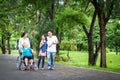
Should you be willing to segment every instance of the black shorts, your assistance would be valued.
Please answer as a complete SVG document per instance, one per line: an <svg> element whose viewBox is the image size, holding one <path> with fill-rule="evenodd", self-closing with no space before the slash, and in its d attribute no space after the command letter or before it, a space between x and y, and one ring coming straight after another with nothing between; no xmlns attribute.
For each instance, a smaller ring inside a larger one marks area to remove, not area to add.
<svg viewBox="0 0 120 80"><path fill-rule="evenodd" d="M28 58L28 60L33 59L33 56L25 56L24 55L23 60L26 58Z"/></svg>

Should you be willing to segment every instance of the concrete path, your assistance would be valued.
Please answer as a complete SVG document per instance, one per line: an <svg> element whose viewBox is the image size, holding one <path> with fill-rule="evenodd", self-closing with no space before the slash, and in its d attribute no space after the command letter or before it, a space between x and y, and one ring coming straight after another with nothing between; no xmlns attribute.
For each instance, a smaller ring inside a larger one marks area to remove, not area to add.
<svg viewBox="0 0 120 80"><path fill-rule="evenodd" d="M18 55L0 55L0 80L120 80L120 73L110 72L105 71L101 71L89 69L76 67L72 67L63 65L60 65L56 64L55 70L47 70L47 66L46 64L45 69L44 71L40 70L36 71L21 71L17 70L16 65L16 59Z"/></svg>

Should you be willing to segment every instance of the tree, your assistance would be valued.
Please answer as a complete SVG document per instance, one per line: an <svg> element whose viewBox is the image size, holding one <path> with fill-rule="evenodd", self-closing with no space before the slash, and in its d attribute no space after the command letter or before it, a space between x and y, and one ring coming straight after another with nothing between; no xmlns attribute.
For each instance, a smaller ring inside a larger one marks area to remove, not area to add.
<svg viewBox="0 0 120 80"><path fill-rule="evenodd" d="M93 35L95 23L97 15L97 11L95 10L94 9L92 5L90 4L88 4L90 3L84 0L82 1L76 1L72 0L75 2L73 4L72 2L72 7L76 10L80 12L84 12L82 13L85 14L79 17L83 19L78 19L79 21L77 22L80 22L81 20L81 24L85 33L87 37L88 47L88 54L89 52L88 59L89 57L88 61L88 65L96 65L96 61L98 56L99 49L100 51L100 46L98 44L100 43L94 42L92 41L96 38L93 39ZM92 15L93 15L91 22L90 24L89 20L90 20ZM94 50L94 44L96 44L96 50ZM89 27L90 25L90 29L88 29ZM80 13L79 15L81 15ZM78 24L80 23L76 23Z"/></svg>
<svg viewBox="0 0 120 80"><path fill-rule="evenodd" d="M106 60L106 24L108 23L108 19L109 20L112 13L113 7L115 5L114 1L115 2L114 0L99 0L101 1L97 0L90 0L94 7L97 12L99 25L100 29L100 40L101 52L101 56L100 67L107 67Z"/></svg>
<svg viewBox="0 0 120 80"><path fill-rule="evenodd" d="M81 12L77 12L79 11L75 10L68 6L69 7L64 8L63 10L56 14L55 23L56 23L56 27L54 27L60 31L58 31L59 35L58 33L59 37L58 36L60 44L61 42L61 40L65 38L71 39L72 37L72 39L76 37L72 34L77 31L76 30L76 29L80 31L80 29L78 29L82 26L80 25L84 23L89 23L87 21L87 17ZM78 36L76 40L77 42L78 38ZM75 35L77 36L76 33Z"/></svg>
<svg viewBox="0 0 120 80"><path fill-rule="evenodd" d="M88 49L89 55L88 59L89 57L88 61L88 65L96 65L96 61L98 56L98 53L100 49L100 46L96 44L96 50L94 54L94 50L93 39L93 32L96 18L97 14L97 12L95 9L93 16L90 27L89 32L87 29L84 24L83 27L85 33L86 33L88 40Z"/></svg>
<svg viewBox="0 0 120 80"><path fill-rule="evenodd" d="M11 54L11 48L10 41L11 37L13 34L14 32L14 35L18 35L16 36L20 35L21 31L23 30L24 26L21 26L20 22L24 20L22 19L25 18L25 19L27 18L22 16L21 18L21 14L23 14L24 10L25 9L27 8L23 6L25 5L22 5L22 0L6 0L8 1L4 0L1 0L0 3L0 7L2 7L0 10L1 14L0 12L0 25L1 31L2 35L1 33L2 39L1 44L3 47L2 46L2 52L5 54L5 51L3 51L4 50L7 48L8 52L8 54ZM7 43L4 42L8 41L7 42ZM22 23L23 25L23 22Z"/></svg>
<svg viewBox="0 0 120 80"><path fill-rule="evenodd" d="M2 54L5 54L6 52L6 45L5 47L6 43L5 31L6 31L4 27L6 27L4 25L0 24L2 27L0 27L0 31L1 35L0 36L1 36L0 45L2 52ZM4 32L3 30L4 28Z"/></svg>
<svg viewBox="0 0 120 80"><path fill-rule="evenodd" d="M63 40L61 43L61 47L60 45L61 49L66 50L68 51L67 55L68 59L70 59L69 52L73 50L77 50L76 41L74 40L68 40L70 41L66 40Z"/></svg>

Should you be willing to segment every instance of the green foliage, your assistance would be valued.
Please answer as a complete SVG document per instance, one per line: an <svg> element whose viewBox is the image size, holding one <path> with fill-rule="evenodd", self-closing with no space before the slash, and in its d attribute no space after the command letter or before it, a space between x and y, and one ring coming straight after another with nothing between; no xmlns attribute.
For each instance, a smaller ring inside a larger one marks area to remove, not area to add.
<svg viewBox="0 0 120 80"><path fill-rule="evenodd" d="M70 41L66 40L63 40L61 43L60 48L64 50L72 51L73 50L77 50L76 43L76 41L74 40L68 40Z"/></svg>
<svg viewBox="0 0 120 80"><path fill-rule="evenodd" d="M62 8L62 12L61 10L60 12L56 14L55 22L57 30L58 29L59 29L59 33L63 33L62 40L69 40L74 39L77 43L78 44L84 43L85 34L84 33L82 30L82 26L81 28L82 25L87 25L87 27L90 23L90 22L86 14L85 14L81 11L78 10L80 9L75 9L74 10L75 6L74 4L74 8L69 6L70 7L67 7L63 9Z"/></svg>
<svg viewBox="0 0 120 80"><path fill-rule="evenodd" d="M118 0L113 0L115 5L114 4L114 8L112 12L112 16L110 16L114 19L117 19L115 18L120 19L120 13L119 15L120 11L120 9L119 11L120 7L119 4L120 6L120 1Z"/></svg>
<svg viewBox="0 0 120 80"><path fill-rule="evenodd" d="M66 8L66 7L64 11L61 12L56 16L56 22L58 25L63 27L64 25L67 24L67 26L69 26L69 27L73 27L74 25L78 25L78 24L81 25L81 24L86 24L87 25L90 23L88 22L87 16L83 13L76 10L73 10L72 8L69 7ZM71 23L70 23L71 22ZM62 24L61 24L62 23ZM61 24L61 25L60 24Z"/></svg>
<svg viewBox="0 0 120 80"><path fill-rule="evenodd" d="M83 49L86 50L87 50L87 39L84 32L83 31L81 26L84 25L86 25L88 29L89 28L92 17L94 10L94 8L92 4L88 3L89 0L88 1L84 0L62 0L63 2L63 4L60 3L61 0L53 0L55 1L54 5L55 5L54 17L54 21L52 24L51 18L50 20L51 12L51 5L52 1L50 0L0 0L0 43L1 45L1 35L5 35L5 41L7 37L7 33L10 33L12 38L16 38L16 40L20 38L20 36L23 31L27 31L29 35L29 37L33 45L34 49L38 47L40 39L40 37L42 34L46 34L47 36L47 31L50 30L52 30L57 33L58 31L58 37L61 36L62 36L61 40L68 40L74 39L75 42L76 40L76 44L83 44ZM108 24L106 30L107 28L107 47L111 48L112 50L116 45L114 44L118 44L117 46L119 46L119 36L120 32L119 25L117 25L117 23L119 20L119 8L118 3L119 5L119 0L115 0L114 3L115 3L113 13L111 17L114 21L115 18L118 18L118 20ZM98 1L100 5L104 7L105 14L106 16L108 11L110 10L106 9L110 6L110 2L114 0L107 0L106 2L102 2L105 0ZM99 41L99 30L98 25L95 25L95 27L93 35L93 42ZM30 33L33 31L35 31L35 33L31 35ZM99 20L96 20L97 24L98 23L97 21ZM94 0L90 0L92 1Z"/></svg>
<svg viewBox="0 0 120 80"><path fill-rule="evenodd" d="M88 46L87 43L83 43L82 48L83 51L87 51L88 50Z"/></svg>
<svg viewBox="0 0 120 80"><path fill-rule="evenodd" d="M113 22L110 22L107 26L107 45L110 49L115 51L116 47L118 47L120 49L119 45L120 46L119 40L120 42L120 31L119 33L120 27L119 20L113 20Z"/></svg>

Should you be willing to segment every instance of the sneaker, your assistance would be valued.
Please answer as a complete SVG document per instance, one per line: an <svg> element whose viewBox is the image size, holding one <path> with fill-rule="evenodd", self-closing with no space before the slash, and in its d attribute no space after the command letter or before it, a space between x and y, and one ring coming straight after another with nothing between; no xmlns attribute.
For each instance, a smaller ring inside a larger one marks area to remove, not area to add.
<svg viewBox="0 0 120 80"><path fill-rule="evenodd" d="M48 70L52 69L50 68L52 67L48 67Z"/></svg>
<svg viewBox="0 0 120 80"><path fill-rule="evenodd" d="M54 70L54 67L52 67L51 70Z"/></svg>
<svg viewBox="0 0 120 80"><path fill-rule="evenodd" d="M44 68L41 69L44 70Z"/></svg>

